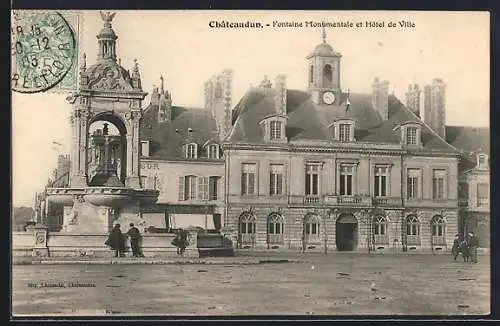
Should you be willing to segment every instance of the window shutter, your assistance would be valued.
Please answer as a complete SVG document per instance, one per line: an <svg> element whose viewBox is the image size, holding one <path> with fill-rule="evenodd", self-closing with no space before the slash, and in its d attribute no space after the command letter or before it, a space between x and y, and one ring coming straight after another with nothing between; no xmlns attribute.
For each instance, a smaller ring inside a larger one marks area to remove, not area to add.
<svg viewBox="0 0 500 326"><path fill-rule="evenodd" d="M179 177L178 199L179 201L183 201L185 196L184 197L185 193L184 191L185 187L184 182L184 177L182 176Z"/></svg>

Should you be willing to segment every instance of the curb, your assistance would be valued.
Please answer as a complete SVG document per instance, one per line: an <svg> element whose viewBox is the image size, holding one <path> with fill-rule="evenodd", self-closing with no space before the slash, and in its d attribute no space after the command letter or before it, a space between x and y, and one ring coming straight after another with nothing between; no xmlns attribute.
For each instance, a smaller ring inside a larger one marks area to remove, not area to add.
<svg viewBox="0 0 500 326"><path fill-rule="evenodd" d="M114 264L123 265L231 265L252 265L267 264L290 263L303 263L306 261L289 259L251 259L249 260L241 261L207 260L37 260L13 262L13 265L116 265Z"/></svg>

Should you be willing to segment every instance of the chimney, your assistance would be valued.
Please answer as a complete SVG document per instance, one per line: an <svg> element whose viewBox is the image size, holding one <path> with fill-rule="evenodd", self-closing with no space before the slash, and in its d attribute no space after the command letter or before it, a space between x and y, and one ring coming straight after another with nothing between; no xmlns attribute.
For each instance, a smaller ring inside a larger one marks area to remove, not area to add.
<svg viewBox="0 0 500 326"><path fill-rule="evenodd" d="M406 104L407 108L408 108L413 111L413 91L412 84L409 84L408 87L408 92L404 95L406 95Z"/></svg>
<svg viewBox="0 0 500 326"><path fill-rule="evenodd" d="M432 83L432 85L428 85L424 87L424 118L425 123L431 127L439 136L445 139L445 128L446 124L445 107L445 90L446 86L443 81L443 80L439 78L435 78Z"/></svg>
<svg viewBox="0 0 500 326"><path fill-rule="evenodd" d="M164 81L163 76L160 77L161 83L160 90L159 99L158 118L159 122L164 122L169 121L171 120L172 102L170 93L164 89Z"/></svg>
<svg viewBox="0 0 500 326"><path fill-rule="evenodd" d="M160 98L158 87L155 86L157 85L153 85L153 90L151 94L151 98L150 101L151 105L159 105L159 96Z"/></svg>
<svg viewBox="0 0 500 326"><path fill-rule="evenodd" d="M375 76L374 82L372 86L372 104L374 108L378 111L381 117L384 121L388 119L388 105L389 85L389 81L381 81Z"/></svg>
<svg viewBox="0 0 500 326"><path fill-rule="evenodd" d="M413 90L413 101L412 99L413 105L413 111L417 117L420 117L421 103L420 99L421 95L421 91L418 85L416 84L415 83Z"/></svg>
<svg viewBox="0 0 500 326"><path fill-rule="evenodd" d="M287 103L286 82L286 76L282 74L281 74L276 77L275 82L274 89L275 87L275 109L277 114L284 115L286 116L287 112L287 108L286 107Z"/></svg>

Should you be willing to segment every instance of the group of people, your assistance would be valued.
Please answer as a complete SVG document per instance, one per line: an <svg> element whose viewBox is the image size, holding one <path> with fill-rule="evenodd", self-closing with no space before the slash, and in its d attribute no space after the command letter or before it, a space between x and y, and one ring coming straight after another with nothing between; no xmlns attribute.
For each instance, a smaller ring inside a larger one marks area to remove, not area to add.
<svg viewBox="0 0 500 326"><path fill-rule="evenodd" d="M121 231L120 224L116 223L114 227L110 233L109 237L105 243L108 246L115 251L115 257L124 257L126 252L125 243L125 239L124 235ZM130 243L133 255L133 257L144 257L140 245L141 235L139 229L134 226L134 223L130 223L130 228L126 234L124 234L130 238Z"/></svg>
<svg viewBox="0 0 500 326"><path fill-rule="evenodd" d="M124 257L126 252L125 241L125 236L128 236L130 239L130 244L132 251L133 257L144 257L140 244L141 239L141 235L139 229L134 226L134 223L130 223L130 228L125 235L121 231L120 224L116 223L105 243L105 244L115 251L115 257ZM177 255L183 255L186 248L189 244L188 237L188 231L181 229L176 233L176 237L172 240L172 244L177 248Z"/></svg>
<svg viewBox="0 0 500 326"><path fill-rule="evenodd" d="M469 232L465 239L461 238L459 234L456 234L454 240L452 250L452 254L455 261L460 254L461 254L465 262L470 262L477 263L478 261L477 254L477 250L479 243L477 236L473 232Z"/></svg>

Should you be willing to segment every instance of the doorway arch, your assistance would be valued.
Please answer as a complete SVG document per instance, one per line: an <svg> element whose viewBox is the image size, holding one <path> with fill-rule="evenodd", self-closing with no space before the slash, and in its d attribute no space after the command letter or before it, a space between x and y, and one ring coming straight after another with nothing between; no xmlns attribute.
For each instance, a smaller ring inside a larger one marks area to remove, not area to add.
<svg viewBox="0 0 500 326"><path fill-rule="evenodd" d="M358 243L358 222L356 218L353 214L349 213L344 213L339 216L336 222L336 245L338 251L355 251Z"/></svg>

